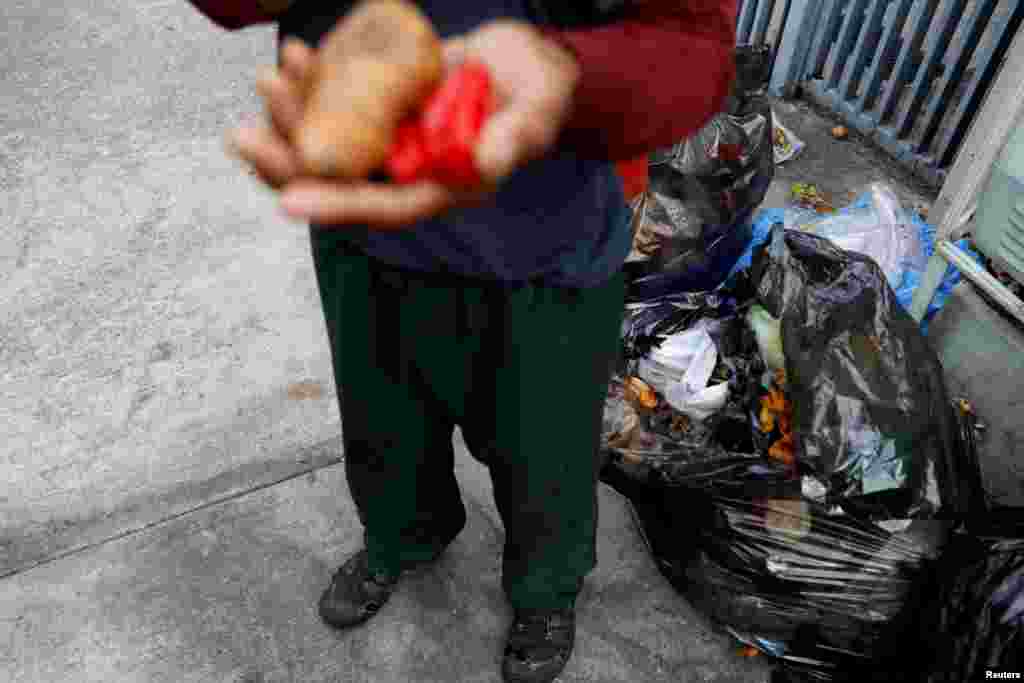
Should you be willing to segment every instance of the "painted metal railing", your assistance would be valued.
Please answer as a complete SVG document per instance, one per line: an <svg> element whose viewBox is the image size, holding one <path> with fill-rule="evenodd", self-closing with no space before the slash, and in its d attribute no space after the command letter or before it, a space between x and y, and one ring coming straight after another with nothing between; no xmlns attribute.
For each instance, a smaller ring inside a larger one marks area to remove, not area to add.
<svg viewBox="0 0 1024 683"><path fill-rule="evenodd" d="M742 0L736 33L739 43L769 43L776 53L771 90L778 95L791 96L799 92L839 114L854 128L874 140L922 179L935 186L941 185L994 78L1024 15L1024 0Z"/></svg>
<svg viewBox="0 0 1024 683"><path fill-rule="evenodd" d="M742 44L763 44L768 43L776 48L782 35L782 30L788 18L788 14L792 5L792 0L749 0L741 3L737 24L737 43Z"/></svg>

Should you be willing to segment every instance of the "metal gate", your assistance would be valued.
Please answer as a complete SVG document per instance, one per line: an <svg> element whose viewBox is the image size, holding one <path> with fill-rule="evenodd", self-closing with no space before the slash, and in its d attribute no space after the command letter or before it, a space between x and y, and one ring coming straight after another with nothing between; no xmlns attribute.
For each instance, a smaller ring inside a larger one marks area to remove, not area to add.
<svg viewBox="0 0 1024 683"><path fill-rule="evenodd" d="M738 43L772 44L776 54L772 84L774 95L791 96L798 93L837 113L852 127L872 139L923 180L940 187L997 72L1012 39L1024 18L1024 0L742 0L737 29Z"/></svg>

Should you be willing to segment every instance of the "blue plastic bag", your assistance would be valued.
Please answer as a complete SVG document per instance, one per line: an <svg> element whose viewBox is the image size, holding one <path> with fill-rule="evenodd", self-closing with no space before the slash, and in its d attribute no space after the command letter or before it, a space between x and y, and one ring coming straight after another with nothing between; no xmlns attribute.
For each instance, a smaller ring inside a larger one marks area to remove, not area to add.
<svg viewBox="0 0 1024 683"><path fill-rule="evenodd" d="M763 209L754 219L751 241L733 268L730 276L749 268L755 248L766 242L773 226L786 223L786 209ZM959 284L962 278L958 270L950 266L935 297L932 302L922 324L922 329L927 330L928 323L942 308L955 287ZM899 285L893 288L898 301L903 308L909 310L915 293L923 277L923 268L912 268L905 271ZM910 213L910 219L919 232L921 243L925 254L929 259L934 253L936 240L934 227L923 220L915 213ZM872 199L868 191L857 198L850 206L843 209L840 213L863 209L871 204ZM981 257L969 248L969 240L959 240L956 244L973 255L980 265Z"/></svg>

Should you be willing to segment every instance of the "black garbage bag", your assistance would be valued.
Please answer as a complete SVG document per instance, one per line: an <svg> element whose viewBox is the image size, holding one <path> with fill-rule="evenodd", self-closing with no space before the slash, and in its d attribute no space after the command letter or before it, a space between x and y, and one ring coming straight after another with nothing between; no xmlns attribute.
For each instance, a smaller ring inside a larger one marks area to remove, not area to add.
<svg viewBox="0 0 1024 683"><path fill-rule="evenodd" d="M997 680L987 673L1024 673L1024 513L1020 513L1015 528L997 525L989 529L958 533L951 541L939 565L935 589L930 600L923 603L924 641L921 648L923 675L917 679L920 683L960 683L964 681Z"/></svg>
<svg viewBox="0 0 1024 683"><path fill-rule="evenodd" d="M668 336L691 327L700 319L724 319L734 315L739 309L738 302L726 293L690 293L682 292L645 300L638 300L628 296L622 331L623 356L626 361L641 358Z"/></svg>
<svg viewBox="0 0 1024 683"><path fill-rule="evenodd" d="M1024 674L1024 509L999 506L986 488L982 472L986 462L974 463L969 483L978 493L966 522L952 537L935 568L932 584L927 590L929 599L922 603L920 644L915 648L920 654L919 676L912 679L918 683L954 683L977 680L1000 680L996 674ZM975 445L976 417L966 402L962 407L961 438L972 457L981 457Z"/></svg>
<svg viewBox="0 0 1024 683"><path fill-rule="evenodd" d="M713 431L706 448L668 447L653 456L620 441L611 446L601 478L629 499L643 535L664 576L691 602L739 639L781 662L779 681L910 681L920 675L919 661L906 656L904 634L919 632L920 609L933 567L954 527L972 508L969 468L955 409L947 394L939 361L896 299L881 270L871 259L839 250L827 240L779 228L755 254L751 270L714 293L714 302L731 301L721 321L730 332L715 339L735 341L718 347L734 373L722 428ZM754 433L763 364L741 311L756 302L780 319L787 385L797 446L795 463L785 464L766 456L763 443L736 435ZM669 329L677 322L667 308L661 324ZM644 330L659 330L659 323L647 319Z"/></svg>
<svg viewBox="0 0 1024 683"><path fill-rule="evenodd" d="M670 292L711 290L723 282L751 240L753 214L763 201L774 175L773 117L765 91L770 77L771 53L766 47L743 46L736 50L737 78L726 109L692 137L669 148L656 151L650 157L648 190L637 206L635 247L650 258L625 264L632 281L630 287L645 300Z"/></svg>
<svg viewBox="0 0 1024 683"><path fill-rule="evenodd" d="M760 384L766 366L759 356L756 340L747 333L742 323L743 306L728 291L674 294L644 302L628 301L622 329L622 355L616 376L610 384L604 415L605 458L641 460L658 463L658 471L673 481L716 481L726 487L735 481L737 468L765 469L768 464L756 449L750 422L748 398ZM640 410L628 400L624 378L641 376L636 363L673 335L699 324L707 331L717 350L717 361L708 386L728 384L729 397L724 407L703 421L689 419L675 410L664 400L651 410Z"/></svg>
<svg viewBox="0 0 1024 683"><path fill-rule="evenodd" d="M946 390L942 366L916 324L899 304L882 271L870 257L840 250L826 239L798 231L774 230L768 243L758 249L750 273L758 302L782 323L782 338L801 463L815 472L826 484L829 499L849 513L874 519L900 519L942 516L948 519L963 518L970 495L963 491L966 465L956 457L957 425Z"/></svg>

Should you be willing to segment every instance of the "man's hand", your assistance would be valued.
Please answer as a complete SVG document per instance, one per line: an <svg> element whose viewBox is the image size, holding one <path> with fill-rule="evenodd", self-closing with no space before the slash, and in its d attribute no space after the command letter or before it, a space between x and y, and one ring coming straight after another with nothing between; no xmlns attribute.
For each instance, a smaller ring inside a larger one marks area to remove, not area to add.
<svg viewBox="0 0 1024 683"><path fill-rule="evenodd" d="M432 182L421 182L406 186L368 182L347 182L301 176L298 152L289 141L305 109L305 95L316 57L314 52L295 39L287 42L282 50L282 65L259 80L258 89L266 104L270 121L266 126L241 128L233 133L232 147L270 187L282 190L282 206L290 216L328 225L365 224L382 229L404 227L461 205L481 202L514 170L550 151L569 116L579 71L573 56L525 22L497 21L486 25L469 34L446 42L446 59L451 67L468 57L479 60L491 70L498 107L484 127L474 156L485 181L485 189L472 194L459 193Z"/></svg>

